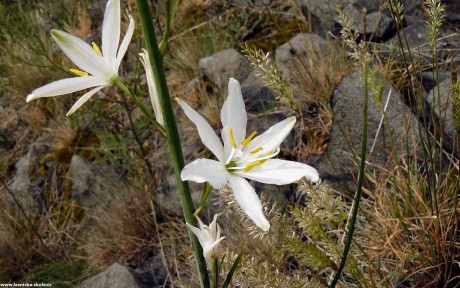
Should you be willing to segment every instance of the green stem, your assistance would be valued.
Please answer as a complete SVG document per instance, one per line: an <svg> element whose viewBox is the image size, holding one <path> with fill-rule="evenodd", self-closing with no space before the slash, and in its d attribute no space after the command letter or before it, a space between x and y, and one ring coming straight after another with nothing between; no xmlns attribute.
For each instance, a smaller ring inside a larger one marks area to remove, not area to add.
<svg viewBox="0 0 460 288"><path fill-rule="evenodd" d="M171 4L170 0L165 0L167 1L164 1L166 18L165 23L165 29L164 31L162 40L159 45L159 49L161 54L164 55L164 53L166 49L170 34L170 28L172 24L171 21L172 17L171 16Z"/></svg>
<svg viewBox="0 0 460 288"><path fill-rule="evenodd" d="M348 232L346 241L341 261L336 273L336 274L329 287L333 288L336 286L342 272L345 266L352 242L357 214L359 209L359 205L362 192L362 187L364 178L365 162L367 146L367 132L368 96L368 67L366 62L365 65L364 70L365 77L364 96L363 119L363 124L362 131L360 169L358 179L358 184L356 193L354 198L352 210L352 215L350 221L348 225Z"/></svg>
<svg viewBox="0 0 460 288"><path fill-rule="evenodd" d="M184 162L179 135L176 123L165 76L162 55L158 47L154 26L149 9L148 0L136 0L136 4L138 9L143 33L153 72L157 89L160 106L162 110L164 118L164 125L168 147L175 173L178 189L180 202L183 210L184 217L186 222L197 227L197 219L193 216L194 208L188 182L183 182L180 175L184 166ZM203 255L202 248L196 236L189 230L188 231L200 279L201 287L208 288L210 285L208 273L205 259Z"/></svg>
<svg viewBox="0 0 460 288"><path fill-rule="evenodd" d="M219 262L217 257L216 256L214 260L213 258L212 269L213 271L212 288L218 288L219 272L219 268L218 264Z"/></svg>
<svg viewBox="0 0 460 288"><path fill-rule="evenodd" d="M131 97L144 114L164 137L166 137L166 135L164 127L156 121L156 117L155 116L142 102L127 86L118 79L114 80L114 85L121 89L123 92Z"/></svg>

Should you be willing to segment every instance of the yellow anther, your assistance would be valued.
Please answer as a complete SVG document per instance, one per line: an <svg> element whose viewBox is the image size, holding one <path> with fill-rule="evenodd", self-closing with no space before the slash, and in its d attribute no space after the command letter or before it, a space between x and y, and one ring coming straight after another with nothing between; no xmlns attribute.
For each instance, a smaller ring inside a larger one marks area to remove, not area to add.
<svg viewBox="0 0 460 288"><path fill-rule="evenodd" d="M268 160L266 159L262 160L259 160L252 162L245 167L243 172L248 172L253 169L253 168L258 166L262 164Z"/></svg>
<svg viewBox="0 0 460 288"><path fill-rule="evenodd" d="M92 42L92 46L96 53L97 52L101 57L102 55L102 53L98 45L94 42Z"/></svg>
<svg viewBox="0 0 460 288"><path fill-rule="evenodd" d="M233 136L233 131L230 127L229 132L229 137L233 148L236 149L237 147L236 143Z"/></svg>
<svg viewBox="0 0 460 288"><path fill-rule="evenodd" d="M257 148L249 152L251 155L252 155L264 149L262 147L258 147L260 148Z"/></svg>
<svg viewBox="0 0 460 288"><path fill-rule="evenodd" d="M243 147L245 147L249 144L252 139L257 133L256 131L252 132L242 143Z"/></svg>
<svg viewBox="0 0 460 288"><path fill-rule="evenodd" d="M76 69L69 69L69 71L77 75L78 76L87 76L88 74L88 72L83 71Z"/></svg>

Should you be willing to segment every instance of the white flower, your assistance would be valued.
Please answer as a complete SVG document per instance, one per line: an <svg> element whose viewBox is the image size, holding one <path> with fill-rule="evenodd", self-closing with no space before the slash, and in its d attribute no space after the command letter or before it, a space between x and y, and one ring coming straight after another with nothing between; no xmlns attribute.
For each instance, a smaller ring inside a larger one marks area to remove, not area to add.
<svg viewBox="0 0 460 288"><path fill-rule="evenodd" d="M71 93L93 87L95 87L80 98L73 106L67 114L68 116L77 110L97 92L104 87L114 84L114 81L118 79L118 69L122 59L126 52L134 31L134 23L133 18L129 15L130 23L123 40L119 47L120 33L120 4L119 0L109 0L106 7L102 30L102 50L93 42L91 46L82 40L66 32L52 29L51 35L62 50L80 70L76 69L70 69L70 71L79 76L56 81L36 89L26 97L26 103L42 97L51 97Z"/></svg>
<svg viewBox="0 0 460 288"><path fill-rule="evenodd" d="M157 122L162 125L164 124L163 114L161 108L159 101L156 85L154 78L153 70L151 65L149 55L146 49L143 49L143 52L139 54L141 58L141 61L143 65L146 72L147 83L148 85L150 98L151 98L152 105Z"/></svg>
<svg viewBox="0 0 460 288"><path fill-rule="evenodd" d="M223 127L221 134L224 146L207 121L182 100L176 99L190 120L196 125L199 135L204 145L217 157L218 161L207 159L198 159L185 166L181 173L181 179L200 183L209 182L215 189L219 189L228 183L231 187L235 198L242 209L254 223L264 231L268 231L270 225L263 213L263 207L255 191L245 178L268 184L284 185L297 181L303 177L315 183L319 180L319 173L311 166L301 163L276 159L270 159L277 155L280 150L279 146L291 131L296 121L295 117L288 118L274 125L261 135L254 138L256 131L246 137L247 114L238 81L231 78L228 85L229 95L224 104L221 113L221 120Z"/></svg>
<svg viewBox="0 0 460 288"><path fill-rule="evenodd" d="M204 225L200 218L196 217L198 221L199 225L199 229L193 226L188 223L186 223L189 228L197 237L203 249L203 254L206 260L209 261L218 258L218 244L226 237L220 237L220 233L221 231L220 227L217 223L217 214L215 214L213 220L209 226Z"/></svg>

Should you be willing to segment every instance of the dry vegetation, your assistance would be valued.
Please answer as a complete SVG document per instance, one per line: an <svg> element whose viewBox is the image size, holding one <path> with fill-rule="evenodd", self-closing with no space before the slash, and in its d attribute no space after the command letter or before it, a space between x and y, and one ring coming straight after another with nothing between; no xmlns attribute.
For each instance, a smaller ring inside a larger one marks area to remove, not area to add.
<svg viewBox="0 0 460 288"><path fill-rule="evenodd" d="M66 6L55 5L58 1L22 1L0 4L0 47L0 120L0 185L0 282L19 281L40 281L56 283L57 287L73 287L77 282L117 261L136 266L152 255L160 255L170 283L178 287L197 287L198 281L184 225L180 217L158 207L154 200L159 185L170 173L163 143L130 101L114 89L108 89L69 120L64 114L77 95L43 99L25 106L24 97L36 87L67 76L71 64L56 47L49 36L50 27L65 29L79 37L97 39L101 9L95 1L66 1ZM220 124L219 113L224 97L222 91L209 91L207 84L200 80L191 88L186 86L199 75L198 60L228 47L237 47L245 41L247 57L267 81L275 79L271 88L281 91L277 108L300 116L302 120L296 129L296 148L292 157L301 161L311 154L322 154L326 148L332 117L328 102L334 88L351 69L346 47L339 43L327 51L322 51L311 42L309 57L299 66L300 80L292 84L277 78L271 58L265 54L300 31L308 32L308 24L294 8L295 22L283 23L286 1L276 1L272 7L227 6L226 1L186 1L180 8L166 58L167 74L172 96L181 97L201 112L217 130ZM436 168L420 175L415 158L401 166L365 175L374 187L365 191L353 247L341 283L342 287L440 287L450 281L458 283L459 244L457 235L458 213L458 162L449 159L446 172L435 176ZM223 230L226 237L223 250L227 250L224 267L228 270L244 242L247 249L233 281L241 287L325 287L336 269L343 250L346 222L352 202L340 191L332 191L325 182L316 186L300 183L289 205L282 210L270 201L264 202L272 228L268 234L260 234L231 200L230 191L220 191L214 203L225 211ZM28 172L32 179L42 179L45 206L31 209L6 188L14 179L16 163L41 136L51 141ZM70 163L73 155L78 155L93 167L99 167L101 183L94 183L91 204L84 205L73 199ZM148 101L145 81L137 56L143 41L138 30L127 60L123 62L123 77ZM415 68L396 61L380 58L372 63L402 90L407 89L409 79ZM178 122L185 139L184 147L199 143L194 127L178 112ZM135 15L134 1L125 1L125 8ZM425 160L433 164L442 152L433 149L433 157ZM192 156L204 156L205 148L195 148ZM255 33L255 24L264 26L264 34ZM301 97L293 97L292 91L304 91ZM265 23L255 23L260 15L264 15ZM160 7L158 11L160 27L162 19Z"/></svg>

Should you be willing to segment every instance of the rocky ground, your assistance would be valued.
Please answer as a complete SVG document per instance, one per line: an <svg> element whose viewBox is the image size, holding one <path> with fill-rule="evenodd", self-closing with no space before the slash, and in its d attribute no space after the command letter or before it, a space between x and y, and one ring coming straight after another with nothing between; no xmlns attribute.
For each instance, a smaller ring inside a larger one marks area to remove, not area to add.
<svg viewBox="0 0 460 288"><path fill-rule="evenodd" d="M460 7L456 0L446 1L446 22L440 35L439 64L439 85L433 79L433 57L425 36L426 15L420 1L403 1L405 10L404 27L397 28L391 13L381 5L381 0L331 1L301 0L291 5L284 5L280 13L278 1L235 1L222 2L207 1L199 6L209 17L227 17L222 8L238 10L249 6L258 11L278 11L285 28L300 21L307 23L308 30L293 32L267 44L263 39L271 37L270 32L276 29L267 25L273 15L262 13L248 16L233 36L237 43L247 42L270 52L276 68L293 88L293 95L300 107L302 121L298 121L294 132L281 148L283 158L302 160L318 169L322 180L338 191L345 194L356 185L362 134L362 110L364 98L364 75L347 64L337 75L329 75L328 86L319 81L315 83L302 67L307 63L319 63L322 57L333 57L341 43L339 16L335 7L339 7L353 18L352 29L358 32L360 41L367 41L378 62L401 61L403 54L397 53L398 33L404 33L415 59L420 59L415 79L403 74L388 76L382 68L372 77L371 96L368 109L367 160L370 174L378 174L382 166L389 170L420 154L420 126L441 127L445 152L458 158L453 118L452 100L448 92L451 87L451 63L455 63L460 74ZM55 203L51 198L50 185L58 185L61 198L76 204L72 213L88 213L97 207L101 193L117 196L117 187L130 184L130 171L123 171L123 156L117 162L99 161L98 147L104 149L95 125L78 129L65 141L51 133L38 133L20 134L31 118L22 118L24 111L17 108L26 104L15 101L9 91L0 95L0 156L3 180L11 196L2 205L20 203L28 215L48 213ZM248 59L244 57L239 48L235 47L217 51L190 64L198 68L196 76L177 86L171 85L174 94L192 100L205 90L218 103L224 98L215 95L225 92L229 76L241 82L242 91L250 117L248 130L260 132L288 116L299 114L288 106L278 104L276 91L265 86ZM135 261L120 258L105 270L79 283L76 287L162 287L168 283L169 273L163 264L164 259L157 252L150 252ZM148 135L140 146L146 154L155 183L145 183L147 187L157 187L154 198L158 208L172 217L179 217L181 212L164 144L156 136ZM186 159L205 154L203 147L198 147L196 136L189 123L181 126ZM277 187L256 184L257 191L267 193L279 203L288 203L293 197L295 186ZM422 85L423 98L412 102L408 80L417 81ZM213 121L209 106L197 101L195 107ZM438 88L441 92L441 109L437 109L432 94ZM199 201L201 194L200 185L193 186L194 200ZM178 108L177 113L180 125L186 121ZM423 117L415 107L423 107ZM145 167L145 162L139 161L136 165ZM213 123L215 130L219 128L219 122ZM366 183L369 189L376 183ZM175 72L170 68L170 79ZM311 70L317 76L321 73ZM142 168L147 175L148 169Z"/></svg>

